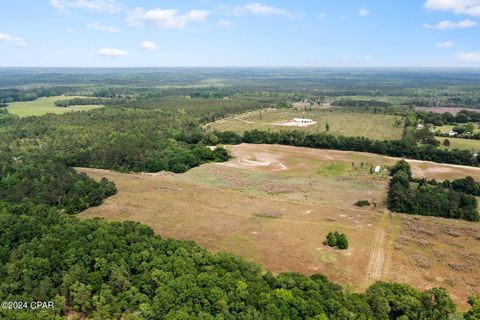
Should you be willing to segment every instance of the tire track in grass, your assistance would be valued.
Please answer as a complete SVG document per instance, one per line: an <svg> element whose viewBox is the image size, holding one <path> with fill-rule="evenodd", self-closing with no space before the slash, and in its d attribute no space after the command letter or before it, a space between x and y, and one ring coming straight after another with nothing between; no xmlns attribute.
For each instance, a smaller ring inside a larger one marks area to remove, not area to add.
<svg viewBox="0 0 480 320"><path fill-rule="evenodd" d="M385 242L385 232L383 229L379 229L376 233L374 239L373 248L370 259L368 268L368 272L367 272L369 280L378 280L382 276L385 259L384 240Z"/></svg>

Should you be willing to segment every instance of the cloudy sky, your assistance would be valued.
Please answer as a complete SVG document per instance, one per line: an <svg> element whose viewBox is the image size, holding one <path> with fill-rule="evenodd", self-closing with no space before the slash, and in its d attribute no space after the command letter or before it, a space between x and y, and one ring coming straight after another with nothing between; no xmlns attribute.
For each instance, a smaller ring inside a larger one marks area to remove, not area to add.
<svg viewBox="0 0 480 320"><path fill-rule="evenodd" d="M0 66L79 67L215 66L450 66L480 66L480 0L267 0L263 1L177 0L17 0L0 2Z"/></svg>

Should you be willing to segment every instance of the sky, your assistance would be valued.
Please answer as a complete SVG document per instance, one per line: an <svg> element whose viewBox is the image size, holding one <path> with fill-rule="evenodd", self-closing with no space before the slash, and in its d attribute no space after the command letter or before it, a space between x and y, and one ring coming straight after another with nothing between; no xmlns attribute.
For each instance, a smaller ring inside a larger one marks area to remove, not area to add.
<svg viewBox="0 0 480 320"><path fill-rule="evenodd" d="M480 0L263 0L228 1L224 0L6 0L0 2L0 67L273 67L480 67Z"/></svg>

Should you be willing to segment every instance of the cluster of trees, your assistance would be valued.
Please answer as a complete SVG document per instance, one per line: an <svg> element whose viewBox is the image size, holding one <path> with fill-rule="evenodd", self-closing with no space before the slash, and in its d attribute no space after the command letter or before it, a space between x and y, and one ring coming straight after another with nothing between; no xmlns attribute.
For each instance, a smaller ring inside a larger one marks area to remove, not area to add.
<svg viewBox="0 0 480 320"><path fill-rule="evenodd" d="M335 247L341 250L345 250L349 248L349 243L346 235L345 234L341 234L337 231L333 232L329 232L326 237L326 238L323 243L331 247Z"/></svg>
<svg viewBox="0 0 480 320"><path fill-rule="evenodd" d="M0 125L4 125L11 122L15 120L16 118L15 116L9 113L8 112L8 111L4 109L0 109Z"/></svg>
<svg viewBox="0 0 480 320"><path fill-rule="evenodd" d="M431 216L438 216L447 218L462 219L469 221L480 221L480 216L477 210L477 201L473 193L478 191L478 184L472 181L471 177L456 180L452 182L441 183L431 182L425 180L413 181L418 184L416 187L412 186L412 177L410 167L406 161L402 160L391 169L392 177L389 184L389 188L387 200L387 206L390 210L398 212Z"/></svg>
<svg viewBox="0 0 480 320"><path fill-rule="evenodd" d="M418 119L423 121L423 123L428 123L432 124L436 126L441 126L447 124L452 124L474 122L480 122L480 112L468 110L460 110L455 116L448 112L443 113L427 112L417 111L416 114Z"/></svg>
<svg viewBox="0 0 480 320"><path fill-rule="evenodd" d="M309 133L297 131L288 131L274 132L256 130L246 131L243 136L233 133L215 134L223 144L222 138L225 137L230 141L240 141L245 143L266 144L279 144L315 148L368 152L384 155L445 163L472 166L480 166L479 159L475 157L471 151L465 150L446 150L438 149L435 145L427 144L417 145L415 141L404 140L388 141L384 141L374 140L363 137L354 137L336 136L326 133Z"/></svg>
<svg viewBox="0 0 480 320"><path fill-rule="evenodd" d="M19 101L31 101L35 100L39 97L46 97L59 95L63 94L72 90L72 87L63 87L59 86L57 87L49 87L47 88L41 87L29 89L15 89L11 88L7 89L0 89L0 103L9 103Z"/></svg>
<svg viewBox="0 0 480 320"><path fill-rule="evenodd" d="M34 204L44 204L62 209L69 214L80 212L92 206L96 206L102 203L103 199L112 195L117 192L115 185L107 179L103 177L98 183L82 173L78 173L73 169L53 160L39 156L35 156L14 158L9 154L3 153L0 169L0 200L12 203L28 202Z"/></svg>
<svg viewBox="0 0 480 320"><path fill-rule="evenodd" d="M364 293L352 293L318 275L308 277L297 273L283 273L276 276L263 272L259 266L227 253L212 254L191 242L162 239L146 226L132 222L108 222L99 219L80 221L75 217L66 215L51 207L26 203L14 205L0 202L0 276L0 301L54 301L54 309L32 310L18 310L0 309L0 317L6 319L62 319L66 314L97 319L326 319L334 320L355 319L429 319L446 320L456 312L456 307L445 290L435 288L424 291L419 291L407 285L377 282Z"/></svg>

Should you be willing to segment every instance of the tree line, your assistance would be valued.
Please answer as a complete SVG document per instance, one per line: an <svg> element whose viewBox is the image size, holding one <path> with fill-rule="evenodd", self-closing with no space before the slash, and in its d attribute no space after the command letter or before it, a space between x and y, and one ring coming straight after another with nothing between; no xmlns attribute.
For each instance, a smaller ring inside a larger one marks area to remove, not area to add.
<svg viewBox="0 0 480 320"><path fill-rule="evenodd" d="M125 100L121 100L104 98L88 97L79 97L75 98L67 99L55 101L55 106L60 107L66 107L82 105L112 105L117 104L124 103L127 101Z"/></svg>
<svg viewBox="0 0 480 320"><path fill-rule="evenodd" d="M370 139L363 137L354 137L336 136L326 133L309 133L297 131L287 131L273 132L256 130L247 131L242 135L231 132L215 132L221 143L236 143L241 142L259 144L278 144L314 148L344 150L349 151L368 152L377 154L443 163L456 164L471 166L480 166L479 158L474 157L473 153L467 150L444 150L436 148L436 145L424 144L417 145L416 141L402 140L383 141Z"/></svg>
<svg viewBox="0 0 480 320"><path fill-rule="evenodd" d="M423 123L428 123L432 124L436 126L441 126L447 124L455 124L462 123L460 124L471 122L480 122L480 112L468 110L461 110L455 115L453 115L449 112L440 113L430 112L417 111L416 113L417 119L422 120Z"/></svg>

